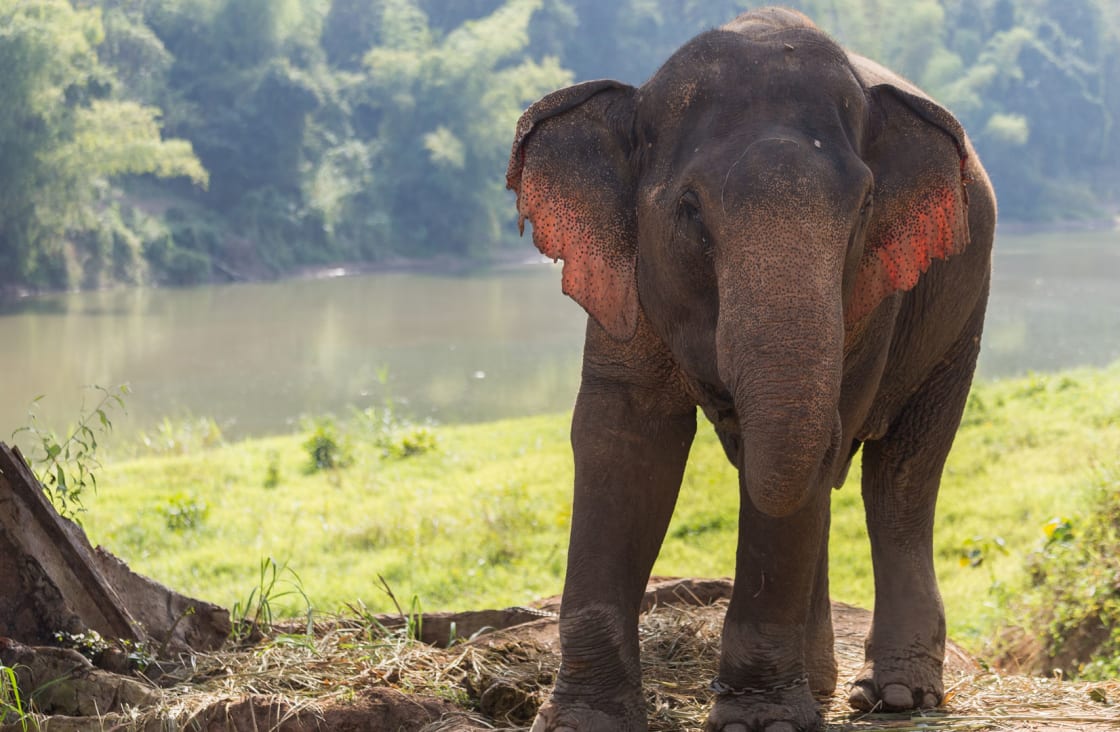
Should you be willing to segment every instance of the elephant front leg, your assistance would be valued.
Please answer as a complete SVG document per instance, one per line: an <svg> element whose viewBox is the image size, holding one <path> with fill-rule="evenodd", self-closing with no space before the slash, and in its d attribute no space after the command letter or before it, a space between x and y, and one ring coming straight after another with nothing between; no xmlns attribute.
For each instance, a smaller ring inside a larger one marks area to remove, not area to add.
<svg viewBox="0 0 1120 732"><path fill-rule="evenodd" d="M572 434L576 463L576 481L569 552L560 623L562 663L551 699L539 712L532 732L628 732L648 729L641 685L637 621L643 593L673 510L695 428L695 408L676 414L659 413L620 392L584 389L577 402Z"/></svg>
<svg viewBox="0 0 1120 732"><path fill-rule="evenodd" d="M818 583L817 572L828 565L821 559L827 531L829 490L822 488L795 515L777 520L757 512L744 492L740 514L740 534L734 590L723 629L719 677L712 686L718 697L707 722L707 732L802 732L819 729L823 722L813 694L814 687L831 685L832 678L810 678L823 671L834 673L823 654L831 660L831 648L817 647L831 636L831 628L809 628L809 622L822 622L819 593L827 591L827 583Z"/></svg>

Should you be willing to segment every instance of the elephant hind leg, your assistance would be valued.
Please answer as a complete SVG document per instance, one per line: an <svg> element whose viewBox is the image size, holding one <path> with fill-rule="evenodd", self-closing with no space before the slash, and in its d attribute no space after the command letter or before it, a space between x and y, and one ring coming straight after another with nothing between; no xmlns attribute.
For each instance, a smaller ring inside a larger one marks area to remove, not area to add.
<svg viewBox="0 0 1120 732"><path fill-rule="evenodd" d="M944 465L965 407L979 348L980 317L908 402L885 438L864 444L863 496L872 550L876 597L872 626L866 641L866 662L853 684L849 700L856 709L895 711L939 706L943 698L942 672L945 646L945 617L934 568L932 540L936 498Z"/></svg>

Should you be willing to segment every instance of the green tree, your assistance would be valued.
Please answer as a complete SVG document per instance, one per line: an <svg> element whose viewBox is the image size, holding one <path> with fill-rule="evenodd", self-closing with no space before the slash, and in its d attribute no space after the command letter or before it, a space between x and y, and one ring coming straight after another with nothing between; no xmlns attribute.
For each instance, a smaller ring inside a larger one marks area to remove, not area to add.
<svg viewBox="0 0 1120 732"><path fill-rule="evenodd" d="M202 184L207 175L186 141L161 139L158 110L113 98L114 75L98 60L96 49L104 36L98 11L75 9L68 0L0 0L0 86L0 158L5 162L0 171L0 284L69 285L81 278L81 233L96 230L102 221L98 211L110 203L113 193L110 180L123 175L184 176Z"/></svg>
<svg viewBox="0 0 1120 732"><path fill-rule="evenodd" d="M476 256L511 235L512 209L504 187L504 174L512 131L525 105L551 90L572 80L556 58L534 59L527 57L529 20L541 4L538 0L509 0L488 16L465 22L444 35L431 27L427 16L416 3L405 0L385 0L378 43L364 58L368 76L352 92L353 103L368 119L366 130L373 134L366 146L372 170L370 185L359 196L361 203L385 212L388 234L399 251L424 255L439 251Z"/></svg>

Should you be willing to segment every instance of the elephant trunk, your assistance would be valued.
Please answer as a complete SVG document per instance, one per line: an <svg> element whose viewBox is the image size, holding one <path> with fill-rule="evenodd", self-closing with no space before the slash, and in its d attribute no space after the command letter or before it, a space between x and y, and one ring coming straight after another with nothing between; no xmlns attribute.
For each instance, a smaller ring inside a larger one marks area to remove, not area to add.
<svg viewBox="0 0 1120 732"><path fill-rule="evenodd" d="M722 268L717 346L720 376L733 397L740 424L739 463L744 489L757 510L772 517L786 517L803 506L811 494L832 480L832 469L839 451L842 435L838 408L842 375L844 329L841 296L842 263L813 262L814 272L801 265L789 271L789 258L770 262L754 260L741 267Z"/></svg>

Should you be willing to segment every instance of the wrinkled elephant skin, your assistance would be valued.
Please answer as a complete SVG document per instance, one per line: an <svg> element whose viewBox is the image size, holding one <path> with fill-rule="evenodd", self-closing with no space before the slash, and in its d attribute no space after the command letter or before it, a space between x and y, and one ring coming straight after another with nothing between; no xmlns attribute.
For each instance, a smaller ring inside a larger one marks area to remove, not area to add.
<svg viewBox="0 0 1120 732"><path fill-rule="evenodd" d="M814 697L831 693L837 683L829 605L827 545L830 495L862 448L863 488L877 595L864 665L849 698L857 709L904 710L941 704L945 622L933 568L932 525L941 472L963 411L976 361L988 291L996 203L989 181L958 121L916 87L867 59L845 52L798 12L767 9L751 12L686 44L640 89L612 81L588 82L554 92L531 106L519 121L506 180L540 251L563 262L563 290L589 312L583 371L572 427L575 481L571 539L561 615L562 662L552 696L535 721L534 732L647 729L638 655L637 617L642 593L672 515L700 407L740 475L740 514L734 590L723 629L717 691L707 729L738 732L816 729L822 722Z"/></svg>

